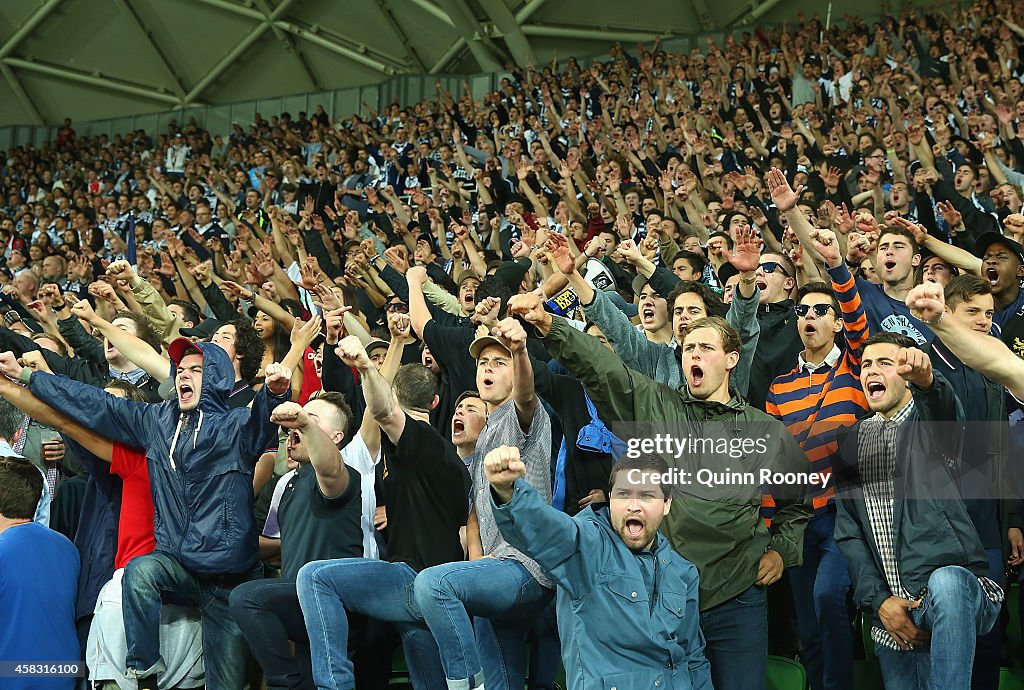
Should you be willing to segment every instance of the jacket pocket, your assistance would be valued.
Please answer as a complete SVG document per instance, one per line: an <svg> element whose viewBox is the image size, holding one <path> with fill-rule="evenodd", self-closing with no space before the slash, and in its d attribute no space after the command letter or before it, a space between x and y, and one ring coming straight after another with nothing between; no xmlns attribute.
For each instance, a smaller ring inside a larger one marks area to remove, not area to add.
<svg viewBox="0 0 1024 690"><path fill-rule="evenodd" d="M652 670L639 671L606 675L602 677L601 690L661 690L668 687L664 673Z"/></svg>
<svg viewBox="0 0 1024 690"><path fill-rule="evenodd" d="M676 618L681 619L685 616L687 601L686 594L665 591L661 593L661 598L660 605Z"/></svg>
<svg viewBox="0 0 1024 690"><path fill-rule="evenodd" d="M649 604L649 595L643 580L625 578L607 579L604 586L613 594L620 605L623 601L635 604Z"/></svg>

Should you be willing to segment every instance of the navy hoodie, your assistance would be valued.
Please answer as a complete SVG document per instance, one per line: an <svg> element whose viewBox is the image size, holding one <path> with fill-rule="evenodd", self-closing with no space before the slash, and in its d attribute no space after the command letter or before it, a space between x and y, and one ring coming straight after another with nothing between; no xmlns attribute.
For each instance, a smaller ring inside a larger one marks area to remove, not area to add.
<svg viewBox="0 0 1024 690"><path fill-rule="evenodd" d="M195 343L203 354L203 380L197 409L181 412L176 399L159 403L137 403L117 398L99 389L64 377L33 371L29 388L37 397L110 440L146 450L154 502L156 551L171 555L189 571L205 574L233 574L249 571L258 561L258 542L253 513L252 472L261 453L276 437L276 426L268 420L274 408L288 399L290 391L281 396L272 396L265 387L256 395L251 408L230 409L227 401L235 381L233 367L224 349L209 343Z"/></svg>

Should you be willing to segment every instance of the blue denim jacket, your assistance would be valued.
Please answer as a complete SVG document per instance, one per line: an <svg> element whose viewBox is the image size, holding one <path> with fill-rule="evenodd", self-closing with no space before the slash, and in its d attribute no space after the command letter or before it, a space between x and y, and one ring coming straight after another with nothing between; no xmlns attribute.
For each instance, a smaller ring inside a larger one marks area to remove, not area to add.
<svg viewBox="0 0 1024 690"><path fill-rule="evenodd" d="M652 607L637 556L626 547L611 525L608 509L582 511L573 518L547 505L528 483L521 479L515 482L513 498L509 503L493 507L497 525L508 542L537 561L557 584L557 618L569 690L596 688L627 690L650 688L658 690L711 690L710 666L704 655L705 641L699 626L699 577L696 567L674 551L665 538L659 535L655 555L658 560Z"/></svg>

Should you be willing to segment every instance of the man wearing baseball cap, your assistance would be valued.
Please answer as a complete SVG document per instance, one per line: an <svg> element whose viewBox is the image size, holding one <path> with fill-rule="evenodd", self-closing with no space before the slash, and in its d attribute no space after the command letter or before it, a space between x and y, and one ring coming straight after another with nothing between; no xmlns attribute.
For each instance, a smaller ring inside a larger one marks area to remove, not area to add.
<svg viewBox="0 0 1024 690"><path fill-rule="evenodd" d="M1007 322L1024 308L1024 291L1021 287L1021 282L1024 277L1024 247L1016 241L997 232L989 232L980 236L975 243L975 254L982 259L981 276L990 283L992 288L996 311L993 319L993 333L999 336Z"/></svg>
<svg viewBox="0 0 1024 690"><path fill-rule="evenodd" d="M533 367L526 347L527 335L521 323L513 318L504 318L489 332L482 326L468 349L476 362L476 387L489 412L476 444L477 458L471 470L473 481L472 510L467 528L470 561L448 563L428 568L417 575L414 590L419 609L436 640L449 687L485 687L496 690L521 687L525 681L525 660L522 648L523 635L553 597L553 584L536 562L506 542L496 524L489 495L490 490L481 459L494 448L507 445L520 448L526 479L546 503L551 503L551 428L549 415L535 393Z"/></svg>
<svg viewBox="0 0 1024 690"><path fill-rule="evenodd" d="M243 637L228 610L228 595L235 585L259 576L258 541L253 516L252 476L256 461L276 434L276 426L269 421L271 412L290 395L291 371L276 362L267 366L265 387L256 395L251 408L230 409L226 401L236 377L228 356L220 346L177 338L168 347L177 398L157 404L137 403L114 397L95 387L21 366L12 352L0 353L0 372L27 385L38 398L89 429L99 430L111 440L136 448L146 448L155 510L160 518L155 525L156 550L130 561L124 575L124 617L127 643L126 676L138 678L140 690L157 690L157 676L166 668L159 647L160 612L163 599L202 607L206 672L209 687L242 688L247 654Z"/></svg>

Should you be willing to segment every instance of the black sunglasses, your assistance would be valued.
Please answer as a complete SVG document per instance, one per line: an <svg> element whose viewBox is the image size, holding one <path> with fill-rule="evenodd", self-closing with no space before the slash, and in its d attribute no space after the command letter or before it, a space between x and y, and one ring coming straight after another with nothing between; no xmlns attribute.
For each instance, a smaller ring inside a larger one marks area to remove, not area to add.
<svg viewBox="0 0 1024 690"><path fill-rule="evenodd" d="M795 312L800 317L804 317L808 314L812 307L816 316L820 317L824 317L833 306L829 304L817 304L811 305L803 304L795 305Z"/></svg>
<svg viewBox="0 0 1024 690"><path fill-rule="evenodd" d="M404 303L400 302L396 302L387 304L386 309L388 313L396 312L401 313L408 313L409 309L408 305Z"/></svg>
<svg viewBox="0 0 1024 690"><path fill-rule="evenodd" d="M786 277L791 277L787 270L785 268L780 262L772 261L764 261L758 265L763 269L765 273L773 273L777 270L780 270Z"/></svg>

